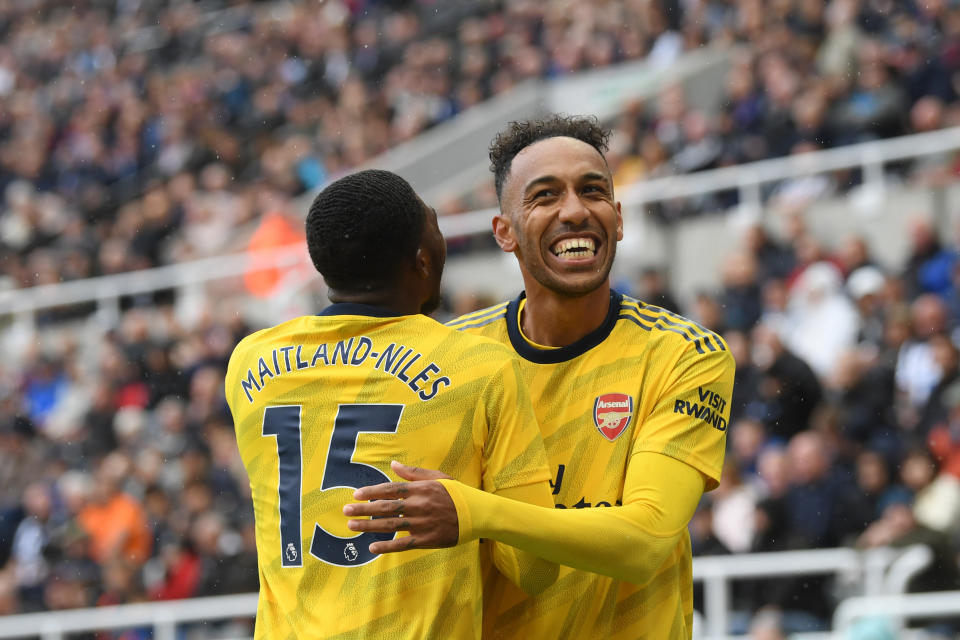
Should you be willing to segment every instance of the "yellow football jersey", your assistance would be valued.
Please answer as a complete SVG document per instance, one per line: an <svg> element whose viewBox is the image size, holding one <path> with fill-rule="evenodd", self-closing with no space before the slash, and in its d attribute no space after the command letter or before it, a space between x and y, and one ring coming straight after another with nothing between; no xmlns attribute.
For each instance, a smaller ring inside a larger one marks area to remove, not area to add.
<svg viewBox="0 0 960 640"><path fill-rule="evenodd" d="M521 357L522 375L530 390L551 465L553 495L556 508L603 508L621 504L627 467L634 452L652 452L670 456L694 467L707 478L707 489L716 488L721 473L734 369L733 361L722 339L683 317L612 292L606 319L600 327L574 344L560 348L537 347L522 334L520 319L525 297L457 318L448 327L489 337L512 347ZM484 588L484 636L492 638L639 638L662 639L689 638L692 632L692 571L689 535L685 533L671 556L648 584L636 585L591 573L562 568L558 582L536 597L528 597L491 571Z"/></svg>
<svg viewBox="0 0 960 640"><path fill-rule="evenodd" d="M444 471L464 483L490 491L547 482L550 475L528 393L519 378L519 362L507 348L490 340L457 332L422 315L398 316L368 305L335 304L318 316L298 318L247 337L234 349L224 385L234 420L240 452L251 482L261 586L255 633L257 639L352 638L392 639L480 637L481 617L480 549L476 542L451 548L375 556L367 550L370 542L394 538L392 534L350 532L341 507L352 500L353 488L399 479L390 471L390 460Z"/></svg>

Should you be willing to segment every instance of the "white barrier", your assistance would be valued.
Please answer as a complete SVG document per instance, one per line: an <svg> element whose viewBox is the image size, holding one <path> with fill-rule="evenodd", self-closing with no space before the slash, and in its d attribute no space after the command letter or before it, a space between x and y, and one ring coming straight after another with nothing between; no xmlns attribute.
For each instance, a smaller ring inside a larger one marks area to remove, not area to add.
<svg viewBox="0 0 960 640"><path fill-rule="evenodd" d="M152 627L154 640L177 640L176 627L180 624L192 622L206 622L237 618L255 618L258 593L150 603L134 604L0 617L0 638L39 637L43 640L63 640L65 634L80 632L124 629L147 626Z"/></svg>
<svg viewBox="0 0 960 640"><path fill-rule="evenodd" d="M729 594L731 580L749 578L788 577L806 575L829 575L850 577L860 584L866 597L902 592L909 578L928 565L932 558L930 550L921 544L904 549L880 548L862 551L846 548L699 557L694 560L693 579L704 583L704 638L715 640L728 637L730 607Z"/></svg>
<svg viewBox="0 0 960 640"><path fill-rule="evenodd" d="M908 577L929 563L930 553L923 547L917 546L902 550L884 548L862 551L844 548L720 556L698 557L694 559L693 580L705 582L705 612L702 638L713 640L728 638L729 600L727 596L730 581L743 578L784 577L812 574L831 574L848 576L859 582L869 603L870 598L885 597L906 584L904 576ZM62 640L67 633L151 626L156 640L175 640L177 625L192 622L205 622L243 617L254 618L258 594L238 595L19 615L0 617L0 639L30 636L50 640ZM835 619L845 624L861 614L868 605L861 603L847 609L839 608ZM912 615L914 610L904 612Z"/></svg>
<svg viewBox="0 0 960 640"><path fill-rule="evenodd" d="M960 618L960 590L928 593L894 594L881 596L849 598L840 603L833 616L833 625L835 637L839 640L844 637L845 632L853 626L857 620L867 617L877 617L892 621L898 633L902 632L904 617L920 618L947 617Z"/></svg>

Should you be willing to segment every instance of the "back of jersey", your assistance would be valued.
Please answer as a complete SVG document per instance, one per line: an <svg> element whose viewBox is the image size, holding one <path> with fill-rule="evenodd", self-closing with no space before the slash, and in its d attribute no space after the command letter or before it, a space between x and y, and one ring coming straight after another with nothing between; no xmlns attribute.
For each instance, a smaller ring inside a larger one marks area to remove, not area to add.
<svg viewBox="0 0 960 640"><path fill-rule="evenodd" d="M300 318L248 336L235 350L227 372L226 395L234 417L239 448L250 479L256 522L261 587L255 638L479 638L481 590L477 542L451 548L375 556L367 551L370 542L393 538L393 534L356 534L348 529L342 510L354 488L398 479L389 472L391 459L444 471L464 483L490 491L544 480L549 474L535 444L538 434L533 415L517 415L516 406L527 404L514 361L502 345L452 331L423 316L386 317L373 308L359 305L333 305L321 316Z"/></svg>

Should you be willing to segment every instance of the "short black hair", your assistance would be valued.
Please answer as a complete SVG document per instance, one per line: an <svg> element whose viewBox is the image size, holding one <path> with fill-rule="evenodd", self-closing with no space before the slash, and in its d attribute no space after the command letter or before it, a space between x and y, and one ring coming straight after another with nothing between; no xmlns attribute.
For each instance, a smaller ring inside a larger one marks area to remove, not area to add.
<svg viewBox="0 0 960 640"><path fill-rule="evenodd" d="M381 170L364 170L344 177L327 186L313 201L306 220L308 250L314 265L331 288L347 291L365 291L394 283L402 263L414 259L421 240L425 222L424 204L407 181L392 172Z"/></svg>
<svg viewBox="0 0 960 640"><path fill-rule="evenodd" d="M554 137L570 137L591 145L605 158L610 132L600 126L596 117L590 116L569 116L561 114L554 114L542 119L510 122L507 128L495 137L489 148L490 168L493 173L497 197L501 199L503 186L513 160L520 151L538 141Z"/></svg>

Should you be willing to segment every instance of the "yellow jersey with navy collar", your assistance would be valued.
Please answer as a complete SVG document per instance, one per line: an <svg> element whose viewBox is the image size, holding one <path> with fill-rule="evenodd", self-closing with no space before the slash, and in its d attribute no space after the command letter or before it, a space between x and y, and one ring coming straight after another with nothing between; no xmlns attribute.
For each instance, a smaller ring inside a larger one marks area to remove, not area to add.
<svg viewBox="0 0 960 640"><path fill-rule="evenodd" d="M523 297L463 316L447 324L454 329L495 339L520 354L523 379L529 387L551 465L551 483L556 509L605 508L621 504L627 468L634 453L651 452L670 456L695 468L705 477L707 490L717 487L721 472L734 370L733 359L721 337L680 316L612 291L604 324L574 344L550 349L531 343L521 332ZM484 591L484 638L643 638L658 639L689 638L692 633L692 563L689 536L684 533L672 554L647 584L636 585L597 574L562 568L558 582L538 596L529 598L491 570Z"/></svg>
<svg viewBox="0 0 960 640"><path fill-rule="evenodd" d="M236 347L228 367L224 390L234 418L239 449L250 480L255 514L260 586L255 638L272 640L313 638L418 639L480 638L481 621L481 554L477 541L451 548L374 556L367 550L370 542L392 538L394 534L358 533L348 530L342 510L355 488L398 479L388 466L393 459L446 472L466 484L492 492L542 483L545 495L549 471L529 396L521 380L518 359L503 344L458 332L422 315L400 316L368 305L334 304L318 316L298 318L248 336Z"/></svg>

